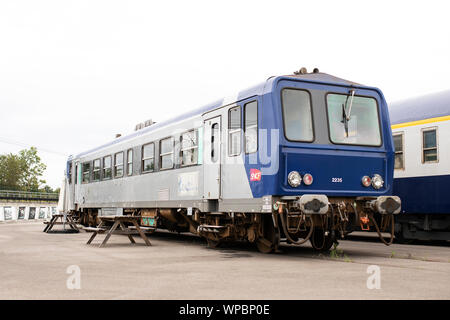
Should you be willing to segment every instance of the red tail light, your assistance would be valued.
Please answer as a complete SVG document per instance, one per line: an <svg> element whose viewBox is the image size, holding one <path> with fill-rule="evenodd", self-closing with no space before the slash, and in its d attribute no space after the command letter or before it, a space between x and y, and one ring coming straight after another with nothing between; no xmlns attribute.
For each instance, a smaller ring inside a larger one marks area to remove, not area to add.
<svg viewBox="0 0 450 320"><path fill-rule="evenodd" d="M372 179L368 176L364 176L361 181L363 185L363 186L368 187L371 185L372 181Z"/></svg>
<svg viewBox="0 0 450 320"><path fill-rule="evenodd" d="M311 174L307 173L303 176L303 181L305 185L311 185L313 182L313 178Z"/></svg>

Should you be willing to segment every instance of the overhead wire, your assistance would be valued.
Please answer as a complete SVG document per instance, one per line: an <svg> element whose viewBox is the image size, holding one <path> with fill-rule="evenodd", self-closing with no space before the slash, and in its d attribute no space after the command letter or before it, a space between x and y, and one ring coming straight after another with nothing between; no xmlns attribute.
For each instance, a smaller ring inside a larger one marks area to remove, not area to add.
<svg viewBox="0 0 450 320"><path fill-rule="evenodd" d="M45 148L35 146L34 144L26 143L13 140L4 137L0 137L0 142L2 142L8 144L15 145L23 147L29 147L34 146L37 150L42 152L49 153L61 156L68 157L69 155L65 153L60 152Z"/></svg>

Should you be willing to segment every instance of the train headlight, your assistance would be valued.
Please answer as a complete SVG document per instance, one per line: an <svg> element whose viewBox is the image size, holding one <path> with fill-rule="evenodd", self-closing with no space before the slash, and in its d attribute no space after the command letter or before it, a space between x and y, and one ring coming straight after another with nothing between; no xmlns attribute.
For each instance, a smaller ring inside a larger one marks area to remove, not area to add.
<svg viewBox="0 0 450 320"><path fill-rule="evenodd" d="M298 187L301 183L302 179L300 175L297 171L291 171L288 176L288 182L290 186L294 187Z"/></svg>
<svg viewBox="0 0 450 320"><path fill-rule="evenodd" d="M311 174L307 173L303 176L303 181L305 185L311 185L313 182L313 176Z"/></svg>
<svg viewBox="0 0 450 320"><path fill-rule="evenodd" d="M365 176L363 177L361 183L362 181L363 186L368 187L371 185L372 181L372 180L369 176Z"/></svg>
<svg viewBox="0 0 450 320"><path fill-rule="evenodd" d="M372 184L373 188L378 189L382 188L384 184L384 182L381 176L377 174L375 174L372 179Z"/></svg>

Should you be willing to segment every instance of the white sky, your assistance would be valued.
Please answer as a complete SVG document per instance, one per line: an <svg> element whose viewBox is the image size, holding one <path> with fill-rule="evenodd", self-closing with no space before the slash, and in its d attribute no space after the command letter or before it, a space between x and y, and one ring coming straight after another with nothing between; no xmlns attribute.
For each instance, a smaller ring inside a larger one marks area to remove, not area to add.
<svg viewBox="0 0 450 320"><path fill-rule="evenodd" d="M447 2L427 1L242 1L81 1L39 1L1 0L0 5L0 153L15 152L31 145L37 146L48 168L44 177L52 187L58 187L63 177L66 157L60 154L75 154L112 140L116 133L131 133L136 124L150 118L159 122L191 108L198 107L232 93L261 82L273 75L289 74L303 66L311 70L316 66L322 71L353 81L382 88L388 102L450 88L450 20ZM22 146L8 144L3 141L20 142Z"/></svg>

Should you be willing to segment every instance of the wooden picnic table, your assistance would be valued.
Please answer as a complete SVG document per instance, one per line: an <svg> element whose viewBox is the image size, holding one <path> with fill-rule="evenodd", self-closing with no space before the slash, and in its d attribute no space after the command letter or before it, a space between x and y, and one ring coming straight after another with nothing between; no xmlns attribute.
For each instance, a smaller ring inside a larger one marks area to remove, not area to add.
<svg viewBox="0 0 450 320"><path fill-rule="evenodd" d="M104 247L112 234L118 234L127 235L131 243L136 243L132 236L134 234L139 234L144 241L147 246L152 246L145 233L152 232L156 229L155 228L149 227L145 227L139 226L138 220L142 218L139 216L133 216L128 215L124 216L98 216L101 222L97 227L88 227L82 228L88 231L93 231L92 235L86 244L90 244L98 233L106 233L106 236L102 242L99 247ZM131 223L133 226L126 226L125 223ZM111 227L107 224L113 223ZM121 229L117 230L118 226Z"/></svg>
<svg viewBox="0 0 450 320"><path fill-rule="evenodd" d="M44 225L45 223L46 225L43 231L44 232L49 233L54 226L55 225L63 225L63 230L67 230L66 228L66 224L69 225L72 230L72 231L79 232L79 228L76 225L72 218L72 214L68 213L63 213L61 214L53 214L50 220L51 221L44 221ZM59 219L62 221L57 221Z"/></svg>

